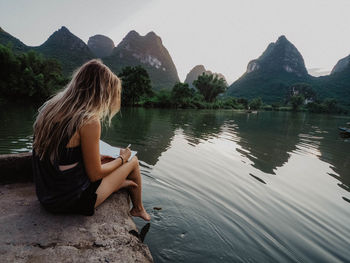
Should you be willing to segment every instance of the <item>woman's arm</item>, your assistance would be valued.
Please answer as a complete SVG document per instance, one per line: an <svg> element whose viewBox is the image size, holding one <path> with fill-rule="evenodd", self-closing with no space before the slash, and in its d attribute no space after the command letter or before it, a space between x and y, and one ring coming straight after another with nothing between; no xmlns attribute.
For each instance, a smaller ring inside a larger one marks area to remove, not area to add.
<svg viewBox="0 0 350 263"><path fill-rule="evenodd" d="M101 162L101 158L99 148L99 144L101 131L101 127L99 119L94 119L85 124L79 131L82 151L85 168L87 174L91 181L93 182L103 178L122 165L122 159L118 158L102 165ZM130 155L130 150L126 150L121 155L126 163Z"/></svg>

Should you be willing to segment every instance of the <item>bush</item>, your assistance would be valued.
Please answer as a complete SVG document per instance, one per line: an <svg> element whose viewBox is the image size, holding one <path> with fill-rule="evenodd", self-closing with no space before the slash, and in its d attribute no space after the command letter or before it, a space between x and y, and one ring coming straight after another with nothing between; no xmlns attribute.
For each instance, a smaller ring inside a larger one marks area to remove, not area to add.
<svg viewBox="0 0 350 263"><path fill-rule="evenodd" d="M62 72L61 67L58 61L54 59L45 59L40 55L33 51L29 51L26 53L15 55L11 49L0 44L0 95L3 99L10 100L20 100L41 101L45 100L67 83L67 79L64 78Z"/></svg>
<svg viewBox="0 0 350 263"><path fill-rule="evenodd" d="M123 68L119 76L122 80L122 105L138 105L142 97L152 96L153 92L152 93L151 81L149 76L146 70L140 66L131 67L130 66Z"/></svg>
<svg viewBox="0 0 350 263"><path fill-rule="evenodd" d="M337 101L334 99L328 98L321 102L314 102L307 104L307 107L308 111L316 113L334 113L332 114L342 113L346 114L347 112L347 110L338 105Z"/></svg>
<svg viewBox="0 0 350 263"><path fill-rule="evenodd" d="M255 98L251 100L249 104L249 108L252 110L256 110L260 109L263 103L261 98Z"/></svg>
<svg viewBox="0 0 350 263"><path fill-rule="evenodd" d="M195 93L195 91L194 89L190 89L188 84L187 83L183 83L179 82L175 84L171 92L171 102L174 106L175 107L187 108L190 107L192 100L193 97Z"/></svg>
<svg viewBox="0 0 350 263"><path fill-rule="evenodd" d="M292 110L295 111L297 111L300 107L304 103L305 99L302 95L295 95L290 98L290 102L292 106Z"/></svg>
<svg viewBox="0 0 350 263"><path fill-rule="evenodd" d="M219 94L224 92L225 90L226 92L227 86L226 81L222 78L218 77L217 75L211 74L206 74L204 73L198 77L199 78L192 83L203 96L205 101L208 102L213 102Z"/></svg>

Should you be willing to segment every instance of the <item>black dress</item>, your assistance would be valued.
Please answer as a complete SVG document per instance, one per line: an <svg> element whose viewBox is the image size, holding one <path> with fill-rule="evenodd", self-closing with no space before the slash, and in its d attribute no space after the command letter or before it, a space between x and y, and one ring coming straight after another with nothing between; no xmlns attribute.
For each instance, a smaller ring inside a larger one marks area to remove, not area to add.
<svg viewBox="0 0 350 263"><path fill-rule="evenodd" d="M32 163L33 167L34 180L36 187L36 193L39 200L45 209L53 213L67 213L87 215L94 215L94 207L97 197L96 190L102 181L100 180L91 183L86 173L82 156L81 147L65 148L68 142L68 138L65 138L59 146L59 158L52 163L49 158L45 158L42 160L37 156L34 148L33 151ZM77 165L69 169L62 171L59 169L59 165L67 165L77 163Z"/></svg>

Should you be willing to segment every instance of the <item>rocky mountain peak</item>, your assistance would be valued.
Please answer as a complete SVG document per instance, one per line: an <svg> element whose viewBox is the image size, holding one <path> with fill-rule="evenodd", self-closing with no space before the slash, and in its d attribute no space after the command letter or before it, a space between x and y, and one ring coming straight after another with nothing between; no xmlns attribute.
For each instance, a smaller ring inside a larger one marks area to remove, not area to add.
<svg viewBox="0 0 350 263"><path fill-rule="evenodd" d="M59 60L61 62L64 74L67 75L72 74L73 70L80 66L87 61L94 57L88 46L79 38L69 31L66 27L62 26L59 30L55 31L43 44L39 46L34 48L37 52L42 53L46 57L54 58Z"/></svg>
<svg viewBox="0 0 350 263"><path fill-rule="evenodd" d="M7 45L10 43L11 43L13 50L15 50L17 52L24 52L28 50L30 48L27 46L18 39L7 32L1 27L0 28L0 44Z"/></svg>
<svg viewBox="0 0 350 263"><path fill-rule="evenodd" d="M58 32L65 33L70 33L70 32L67 27L63 26L58 30Z"/></svg>
<svg viewBox="0 0 350 263"><path fill-rule="evenodd" d="M89 38L88 42L88 46L95 56L101 58L108 56L111 54L115 46L113 40L106 36L97 34L99 35L95 35Z"/></svg>
<svg viewBox="0 0 350 263"><path fill-rule="evenodd" d="M151 31L147 33L146 36L147 37L159 38L160 37L156 35L154 31Z"/></svg>
<svg viewBox="0 0 350 263"><path fill-rule="evenodd" d="M62 26L59 30L55 31L48 39L48 40L44 42L41 46L42 47L51 47L66 48L72 50L81 50L83 51L90 52L90 51L87 45L79 38L73 34L64 26Z"/></svg>
<svg viewBox="0 0 350 263"><path fill-rule="evenodd" d="M348 68L350 65L350 55L346 57L339 60L335 66L333 68L331 72L331 74L338 73L336 72L341 72Z"/></svg>
<svg viewBox="0 0 350 263"><path fill-rule="evenodd" d="M289 73L294 74L300 77L307 76L307 72L304 61L302 56L294 45L283 35L278 38L276 42L269 44L267 48L259 58L251 61L248 64L246 74L249 73L260 70L270 72L285 72Z"/></svg>
<svg viewBox="0 0 350 263"><path fill-rule="evenodd" d="M123 38L122 42L125 41L123 42L128 41L133 41L135 39L139 39L141 37L139 33L134 30L132 30Z"/></svg>
<svg viewBox="0 0 350 263"><path fill-rule="evenodd" d="M146 38L151 41L158 42L160 42L160 44L162 43L161 38L152 31L151 31L145 35L145 39Z"/></svg>
<svg viewBox="0 0 350 263"><path fill-rule="evenodd" d="M285 35L281 35L280 37L279 35L278 41L277 39L276 43L289 42L286 37Z"/></svg>
<svg viewBox="0 0 350 263"><path fill-rule="evenodd" d="M184 82L188 84L190 88L194 88L193 83L193 81L197 80L198 77L204 73L207 74L212 74L218 77L219 78L223 78L225 81L226 83L226 80L223 74L219 73L213 73L212 71L208 70L207 71L203 65L197 65L193 68L192 68L190 72L188 73Z"/></svg>
<svg viewBox="0 0 350 263"><path fill-rule="evenodd" d="M148 52L159 51L159 49L164 49L161 38L155 33L151 31L144 36L142 36L137 32L134 30L132 30L125 36L121 42L117 47L128 49L137 49L142 46L148 48Z"/></svg>
<svg viewBox="0 0 350 263"><path fill-rule="evenodd" d="M137 31L131 30L113 50L112 54L112 58L108 58L107 60L110 65L118 65L118 67L125 66L132 66L141 65L146 68L152 79L157 79L156 89L163 87L171 88L179 80L176 68L168 51L163 45L160 37L152 31L142 37ZM115 61L119 59L119 63Z"/></svg>
<svg viewBox="0 0 350 263"><path fill-rule="evenodd" d="M205 65L197 65L189 72L200 72L201 75L203 72L206 72L206 70L204 66Z"/></svg>

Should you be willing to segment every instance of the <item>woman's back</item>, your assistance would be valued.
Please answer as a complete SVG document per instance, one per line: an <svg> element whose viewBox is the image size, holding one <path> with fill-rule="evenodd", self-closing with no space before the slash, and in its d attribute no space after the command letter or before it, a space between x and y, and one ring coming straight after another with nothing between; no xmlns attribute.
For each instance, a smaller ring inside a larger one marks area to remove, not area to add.
<svg viewBox="0 0 350 263"><path fill-rule="evenodd" d="M82 192L90 185L90 181L85 171L80 144L79 146L67 148L66 146L70 139L66 136L59 145L58 150L58 159L51 162L49 158L45 156L41 161L33 148L33 169L34 179L36 186L36 192L39 200L47 210L58 213L69 210L69 207L73 206L75 201L79 198ZM70 168L62 171L59 166L72 165L70 164L75 164Z"/></svg>

